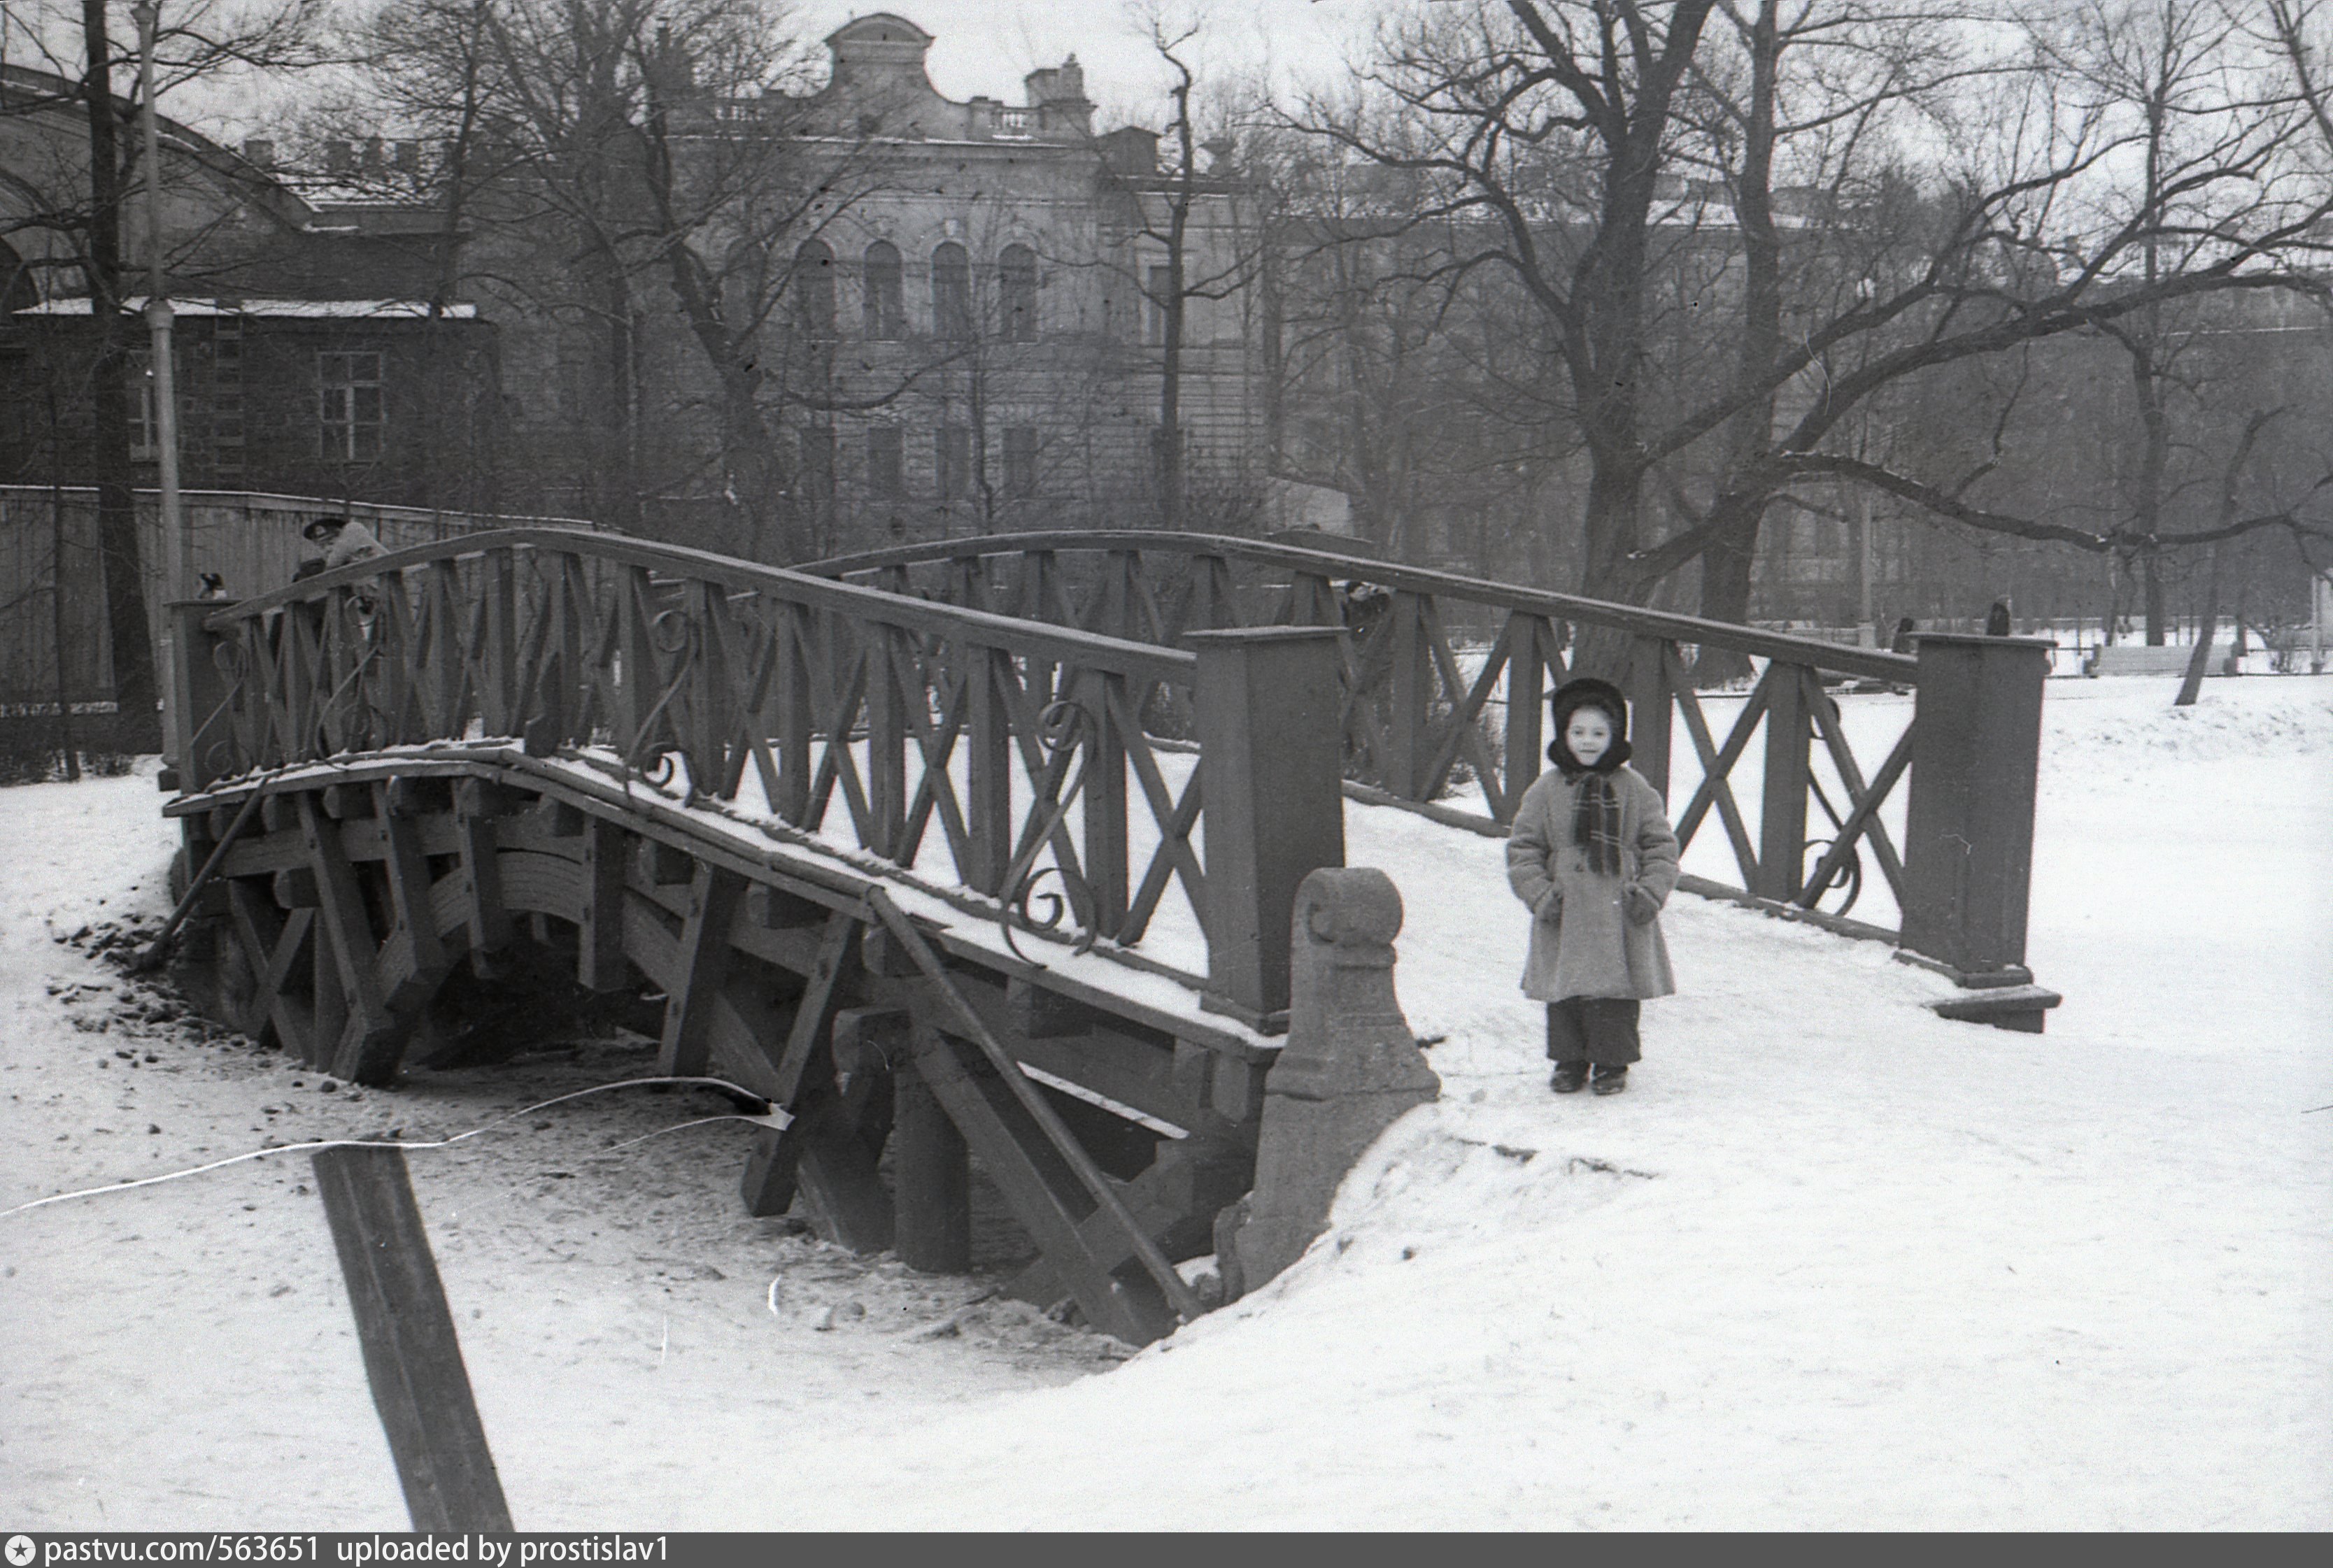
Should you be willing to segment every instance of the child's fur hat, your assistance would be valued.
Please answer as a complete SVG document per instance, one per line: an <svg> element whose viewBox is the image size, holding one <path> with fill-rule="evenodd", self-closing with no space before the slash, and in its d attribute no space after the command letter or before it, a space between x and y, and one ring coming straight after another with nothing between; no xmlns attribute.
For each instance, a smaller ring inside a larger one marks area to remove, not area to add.
<svg viewBox="0 0 2333 1568"><path fill-rule="evenodd" d="M1617 685L1590 676L1568 680L1551 695L1550 703L1555 734L1553 741L1547 750L1550 760L1567 770L1580 770L1582 766L1570 753L1564 736L1572 714L1583 708L1593 708L1607 715L1615 732L1612 745L1597 763L1596 771L1609 771L1627 760L1632 752L1627 740L1628 714L1627 700Z"/></svg>

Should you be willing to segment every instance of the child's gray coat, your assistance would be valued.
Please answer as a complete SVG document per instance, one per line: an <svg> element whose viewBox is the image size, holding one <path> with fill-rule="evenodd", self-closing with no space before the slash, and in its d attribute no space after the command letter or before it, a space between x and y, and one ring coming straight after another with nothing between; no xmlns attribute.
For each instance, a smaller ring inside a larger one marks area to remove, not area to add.
<svg viewBox="0 0 2333 1568"><path fill-rule="evenodd" d="M1658 795L1643 777L1624 764L1609 775L1620 805L1621 872L1618 876L1599 875L1589 868L1584 850L1571 844L1571 826L1579 785L1552 770L1531 784L1519 806L1507 847L1508 875L1514 892L1528 907L1539 908L1541 894L1553 888L1557 895L1533 922L1522 989L1533 999L1551 1002L1571 997L1647 999L1673 994L1675 987L1657 916L1641 926L1627 919L1624 893L1630 884L1641 887L1664 906L1679 875L1679 848Z"/></svg>

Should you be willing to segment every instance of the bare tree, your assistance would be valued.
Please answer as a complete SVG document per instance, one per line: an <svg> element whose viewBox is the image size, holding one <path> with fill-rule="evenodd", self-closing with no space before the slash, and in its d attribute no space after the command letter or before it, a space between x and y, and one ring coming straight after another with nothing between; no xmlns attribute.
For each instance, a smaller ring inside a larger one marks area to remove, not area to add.
<svg viewBox="0 0 2333 1568"><path fill-rule="evenodd" d="M1395 36L1375 81L1407 115L1390 130L1314 107L1305 123L1349 152L1436 182L1422 217L1464 226L1472 239L1444 272L1503 272L1549 322L1587 459L1582 589L1628 599L1718 547L1704 607L1740 618L1760 519L1776 496L1813 477L1870 484L1967 523L2036 538L2098 534L1966 504L1976 473L1930 477L1895 473L1855 449L1865 410L1957 364L2136 319L2148 310L2206 293L2297 286L2290 257L2333 207L2325 186L2295 177L2290 111L2240 71L2223 72L2191 110L2200 134L2171 152L2152 186L2127 177L2145 131L2127 103L2085 90L2048 50L1965 62L1924 41L1919 26L1953 26L1967 10L1922 5L1890 13L1845 0L1716 6L1619 0L1507 0L1413 25ZM1677 375L1679 346L1705 356L1708 337L1663 331L1651 279L1712 252L1732 254L1737 272L1704 301L1734 354L1727 374ZM1786 228L1775 206L1785 177L1802 206ZM1653 495L1667 502L1681 524L1655 539Z"/></svg>
<svg viewBox="0 0 2333 1568"><path fill-rule="evenodd" d="M91 303L85 393L92 416L88 464L97 482L100 546L111 659L123 743L139 750L158 749L158 687L145 603L146 578L131 485L132 328L122 309L132 290L130 206L170 171L146 168L136 128L143 105L136 91L116 91L117 73L136 81L134 46L116 43L105 0L82 0L77 32L36 15L29 26L13 13L0 23L0 55L37 62L71 85L87 131L79 157L60 156L58 168L79 168L79 181L14 192L17 210L5 233L37 238L36 259L44 295L78 294ZM156 37L155 96L235 70L292 69L316 62L321 0L188 0L164 9ZM8 82L5 112L13 119L54 118L63 104L38 81L16 77ZM165 269L177 276L203 236L143 236L144 244L163 244Z"/></svg>

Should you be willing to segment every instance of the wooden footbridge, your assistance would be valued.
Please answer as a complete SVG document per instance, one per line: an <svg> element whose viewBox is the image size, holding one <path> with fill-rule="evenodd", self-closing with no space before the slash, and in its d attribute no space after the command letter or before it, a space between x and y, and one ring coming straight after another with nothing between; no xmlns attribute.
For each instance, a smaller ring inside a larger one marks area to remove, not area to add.
<svg viewBox="0 0 2333 1568"><path fill-rule="evenodd" d="M830 1238L944 1272L969 1266L968 1155L975 1155L1042 1255L1012 1288L1141 1343L1203 1308L1174 1265L1215 1248L1215 1219L1253 1182L1271 1071L1290 1014L1291 906L1307 873L1344 862L1343 798L1401 803L1461 828L1496 833L1541 763L1543 700L1575 630L1635 698L1637 767L1666 790L1679 730L1700 769L1675 821L1687 840L1717 820L1741 877L1687 885L1879 940L1963 981L1962 1015L2035 1029L2050 1002L2021 966L2043 647L2020 639L1929 638L1915 657L1823 644L1291 546L1195 535L1101 532L988 537L782 569L601 533L526 527L416 546L235 605L176 605L172 694L184 734L164 782L185 837L186 906L230 1020L326 1071L387 1085L408 1057L447 1048L431 1006L457 968L495 978L531 945L590 990L660 1002L662 1071L725 1079L779 1108L742 1176L753 1212L800 1207ZM1867 771L1848 745L1826 676L1913 691L1909 724ZM1683 646L1729 645L1767 663L1722 741L1687 674ZM1903 915L1893 927L1843 912L1872 867ZM1762 736L1754 824L1730 777ZM1900 846L1881 808L1909 779Z"/></svg>

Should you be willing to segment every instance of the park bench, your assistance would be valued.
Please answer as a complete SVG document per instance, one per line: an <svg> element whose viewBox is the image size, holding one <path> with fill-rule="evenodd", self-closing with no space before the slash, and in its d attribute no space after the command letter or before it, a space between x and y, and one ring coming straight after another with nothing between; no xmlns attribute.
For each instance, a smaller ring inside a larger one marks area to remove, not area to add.
<svg viewBox="0 0 2333 1568"><path fill-rule="evenodd" d="M2085 673L2094 676L2177 676L2184 674L2193 653L2192 645L2114 645L2093 650ZM2232 644L2215 644L2205 669L2208 674L2223 674L2233 653Z"/></svg>

